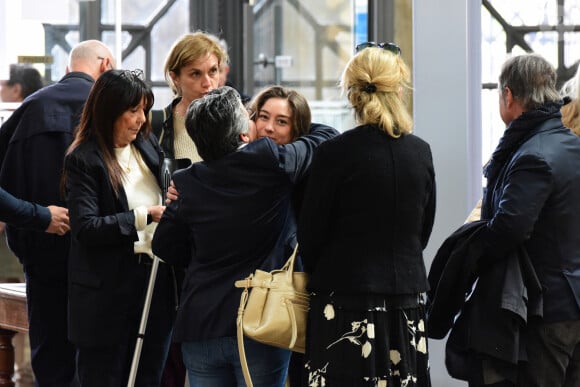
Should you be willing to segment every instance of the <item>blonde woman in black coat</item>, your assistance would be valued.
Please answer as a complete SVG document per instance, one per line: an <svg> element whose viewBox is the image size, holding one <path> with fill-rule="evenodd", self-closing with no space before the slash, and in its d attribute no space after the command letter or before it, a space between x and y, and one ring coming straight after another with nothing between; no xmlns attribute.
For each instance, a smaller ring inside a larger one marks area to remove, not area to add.
<svg viewBox="0 0 580 387"><path fill-rule="evenodd" d="M358 46L358 52L345 67L341 83L360 125L321 145L315 154L299 220L298 235L304 267L311 275L309 285L312 294L307 339L305 378L309 386L430 386L424 307L421 296L427 289L426 272L422 254L431 233L435 210L435 183L431 152L427 143L411 133L412 121L402 98L409 87L410 73L400 55L400 49L392 43L379 44L367 43Z"/></svg>

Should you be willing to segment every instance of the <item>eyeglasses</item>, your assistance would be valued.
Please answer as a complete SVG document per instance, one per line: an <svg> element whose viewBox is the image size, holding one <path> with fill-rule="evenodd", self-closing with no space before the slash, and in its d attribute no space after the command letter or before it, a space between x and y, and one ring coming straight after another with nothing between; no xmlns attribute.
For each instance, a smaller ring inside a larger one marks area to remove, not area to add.
<svg viewBox="0 0 580 387"><path fill-rule="evenodd" d="M397 44L390 42L382 42L378 43L374 42L364 42L366 43L361 43L355 46L355 53L357 53L361 51L366 48L375 47L381 48L385 50L389 51L395 54L396 55L401 55L401 49Z"/></svg>
<svg viewBox="0 0 580 387"><path fill-rule="evenodd" d="M114 68L114 67L111 62L111 59L109 59L109 61L107 69L109 70L113 70ZM103 61L104 59L105 61L105 57L97 56L97 60Z"/></svg>

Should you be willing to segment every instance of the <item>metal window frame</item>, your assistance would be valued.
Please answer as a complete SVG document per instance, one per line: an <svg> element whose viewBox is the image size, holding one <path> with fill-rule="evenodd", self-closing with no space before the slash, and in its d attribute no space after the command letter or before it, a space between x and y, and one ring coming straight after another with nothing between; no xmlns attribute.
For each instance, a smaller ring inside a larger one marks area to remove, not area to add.
<svg viewBox="0 0 580 387"><path fill-rule="evenodd" d="M489 0L482 0L482 5L490 14L502 27L506 35L506 53L511 53L514 47L518 46L528 53L532 53L534 51L525 40L525 35L530 33L543 32L549 31L558 33L557 51L558 61L556 68L558 83L558 88L567 80L574 76L578 67L579 61L567 68L564 63L565 50L564 39L564 32L580 32L580 25L576 24L572 25L563 24L564 16L564 5L566 0L553 0L557 1L558 23L555 25L533 25L515 26L508 23L505 19L493 6ZM482 83L482 89L497 89L497 83Z"/></svg>

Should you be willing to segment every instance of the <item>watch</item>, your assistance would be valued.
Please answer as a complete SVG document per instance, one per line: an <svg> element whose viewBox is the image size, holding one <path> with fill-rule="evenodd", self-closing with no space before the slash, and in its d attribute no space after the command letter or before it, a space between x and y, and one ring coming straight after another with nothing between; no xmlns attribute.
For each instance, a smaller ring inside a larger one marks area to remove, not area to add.
<svg viewBox="0 0 580 387"><path fill-rule="evenodd" d="M147 224L148 226L151 222L152 224L153 219L151 214L148 211L147 216Z"/></svg>

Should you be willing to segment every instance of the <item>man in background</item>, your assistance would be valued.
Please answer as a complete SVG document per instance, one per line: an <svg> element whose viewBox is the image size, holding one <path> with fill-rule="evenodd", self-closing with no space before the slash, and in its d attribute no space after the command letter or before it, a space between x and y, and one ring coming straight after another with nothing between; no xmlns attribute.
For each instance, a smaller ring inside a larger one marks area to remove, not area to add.
<svg viewBox="0 0 580 387"><path fill-rule="evenodd" d="M44 86L40 72L32 66L21 64L11 64L9 68L9 79L5 80L0 80L0 102L11 103L20 103L31 94ZM4 235L0 235L1 239L0 244L0 250L3 254L2 259L11 259L15 261L14 256L8 252L5 243ZM0 271L0 281L5 282L19 281L17 278L7 277L5 271ZM0 234L3 234L5 229L5 223L0 222ZM8 263L3 264L8 265Z"/></svg>
<svg viewBox="0 0 580 387"><path fill-rule="evenodd" d="M40 72L32 66L21 64L10 64L9 79L7 80L0 80L0 101L5 102L22 102L27 97L44 86Z"/></svg>
<svg viewBox="0 0 580 387"><path fill-rule="evenodd" d="M479 273L485 273L507 261L512 253L522 246L525 250L541 285L543 302L543 316L529 315L525 329L524 343L518 343L526 348L526 361L520 363L517 373L511 371L507 361L490 355L503 352L502 345L494 344L491 350L480 344L481 365L470 374L481 376L484 382L470 380L470 386L486 385L488 380L495 380L495 386L546 387L578 386L580 382L580 237L578 233L580 226L580 139L563 125L561 112L562 102L556 87L556 71L547 60L535 53L512 57L504 63L499 79L499 113L507 127L484 171L487 183L482 203L481 219L487 221L477 239L471 239L469 243L482 243L482 258L478 263ZM474 328L470 335L480 338L479 343L490 343L492 337L509 337L508 332L491 332Z"/></svg>
<svg viewBox="0 0 580 387"><path fill-rule="evenodd" d="M10 117L0 129L0 185L10 193L22 199L43 205L53 204L65 207L65 203L60 193L61 172L65 153L73 138L73 132L79 121L83 107L94 81L104 72L115 67L111 50L100 41L88 40L80 43L71 50L65 76L58 82L44 88L27 99ZM37 386L62 387L69 386L75 377L75 349L67 338L67 267L70 239L70 233L62 236L20 229L7 225L8 244L23 266L27 288L28 316L32 366Z"/></svg>

